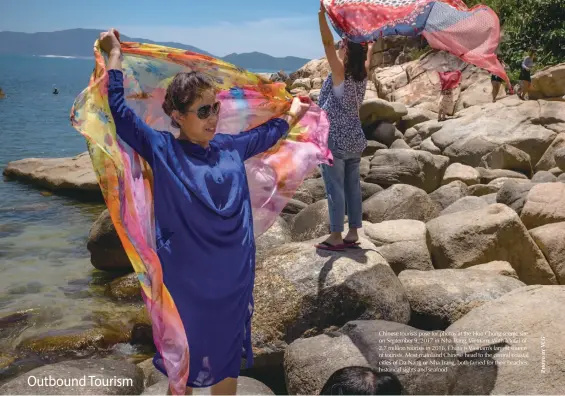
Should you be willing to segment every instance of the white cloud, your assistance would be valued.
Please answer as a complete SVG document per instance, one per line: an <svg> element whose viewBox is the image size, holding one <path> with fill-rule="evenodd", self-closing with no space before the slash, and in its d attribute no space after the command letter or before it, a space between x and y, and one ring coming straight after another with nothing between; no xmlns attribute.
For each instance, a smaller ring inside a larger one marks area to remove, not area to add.
<svg viewBox="0 0 565 396"><path fill-rule="evenodd" d="M317 14L313 17L285 18L272 18L249 22L234 23L222 22L211 25L195 27L175 26L144 26L132 25L114 26L124 34L130 37L144 38L156 41L173 41L195 46L218 56L224 56L230 53L239 53L256 51L279 57L284 56L295 56L307 58L318 58L324 55L319 32Z"/></svg>

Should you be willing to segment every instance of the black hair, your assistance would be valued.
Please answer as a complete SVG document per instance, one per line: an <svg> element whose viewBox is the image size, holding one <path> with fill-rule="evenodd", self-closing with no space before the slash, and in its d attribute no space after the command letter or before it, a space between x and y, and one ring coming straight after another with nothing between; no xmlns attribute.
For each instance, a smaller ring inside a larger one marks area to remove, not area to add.
<svg viewBox="0 0 565 396"><path fill-rule="evenodd" d="M361 44L346 40L347 45L344 62L345 72L345 76L353 78L353 80L360 82L367 78L367 73L365 65L367 58L367 52L368 48L366 44Z"/></svg>
<svg viewBox="0 0 565 396"><path fill-rule="evenodd" d="M201 96L203 92L214 87L212 82L208 77L201 73L197 72L179 72L174 78L167 89L165 98L162 107L163 111L171 118L171 125L176 128L181 128L171 115L174 109L181 113L185 113L190 106Z"/></svg>
<svg viewBox="0 0 565 396"><path fill-rule="evenodd" d="M321 390L320 395L398 395L402 394L402 387L399 380L393 373L387 372L379 372L369 367L355 366L350 366L338 370L331 375Z"/></svg>

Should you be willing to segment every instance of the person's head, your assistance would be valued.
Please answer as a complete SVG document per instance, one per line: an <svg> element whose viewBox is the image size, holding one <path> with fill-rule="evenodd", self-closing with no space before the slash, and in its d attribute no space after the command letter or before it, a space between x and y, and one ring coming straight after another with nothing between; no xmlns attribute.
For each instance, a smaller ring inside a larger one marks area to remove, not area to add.
<svg viewBox="0 0 565 396"><path fill-rule="evenodd" d="M365 43L361 44L350 41L346 39L343 39L336 44L338 58L343 62L345 70L345 76L353 78L356 81L363 81L367 76L365 65L368 47Z"/></svg>
<svg viewBox="0 0 565 396"><path fill-rule="evenodd" d="M195 143L206 146L213 137L216 129L220 107L220 103L216 101L216 90L212 82L203 74L196 72L181 72L176 75L168 87L162 107L165 113L171 117L171 123L173 127L180 129L181 136Z"/></svg>
<svg viewBox="0 0 565 396"><path fill-rule="evenodd" d="M529 55L532 59L533 60L535 60L536 56L536 52L535 48L531 47L533 48L530 48L528 53Z"/></svg>
<svg viewBox="0 0 565 396"><path fill-rule="evenodd" d="M379 372L371 368L359 366L350 366L338 370L331 375L321 390L320 395L398 395L402 394L402 387L399 380L394 374L387 372Z"/></svg>

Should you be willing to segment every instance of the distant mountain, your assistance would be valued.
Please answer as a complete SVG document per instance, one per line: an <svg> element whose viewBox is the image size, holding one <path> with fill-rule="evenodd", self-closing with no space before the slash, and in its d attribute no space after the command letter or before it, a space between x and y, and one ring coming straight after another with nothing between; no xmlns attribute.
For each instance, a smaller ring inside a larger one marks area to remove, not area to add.
<svg viewBox="0 0 565 396"><path fill-rule="evenodd" d="M0 32L0 54L39 55L50 55L83 57L94 56L92 47L101 30L89 29L71 29L60 31L50 32L28 33L5 31ZM246 69L261 69L293 71L303 66L309 59L293 57L276 58L269 55L257 52L238 54L231 54L221 59ZM123 35L121 37L123 41L141 42L174 47L207 55L214 56L208 52L193 46L174 42L157 42L142 38L133 38Z"/></svg>
<svg viewBox="0 0 565 396"><path fill-rule="evenodd" d="M289 56L281 58L274 57L260 52L253 52L249 53L244 53L240 54L234 53L221 58L226 61L246 69L259 69L280 70L280 69L291 72L300 68L310 61L310 59Z"/></svg>

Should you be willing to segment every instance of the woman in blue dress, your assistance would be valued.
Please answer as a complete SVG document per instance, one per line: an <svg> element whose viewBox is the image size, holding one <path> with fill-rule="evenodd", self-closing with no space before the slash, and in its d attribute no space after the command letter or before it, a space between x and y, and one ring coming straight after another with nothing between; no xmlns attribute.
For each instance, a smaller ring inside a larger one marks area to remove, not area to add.
<svg viewBox="0 0 565 396"><path fill-rule="evenodd" d="M101 48L108 54L108 92L109 104L118 136L144 158L151 167L154 175L154 205L157 253L162 266L164 282L174 300L186 332L190 351L190 365L187 392L192 394L192 388L211 387L212 394L236 394L237 384L242 357L246 358L248 367L252 366L253 356L251 346L251 319L253 312L253 292L255 269L255 247L251 203L244 161L273 147L305 113L311 104L308 100L295 98L288 113L250 131L235 135L215 134L220 106L212 83L204 75L194 72L177 74L168 88L163 107L173 126L180 129L180 137L176 138L169 132L156 131L143 122L126 104L121 67L121 50L118 33L112 29L100 35ZM155 367L166 375L162 358L158 352L153 359Z"/></svg>

